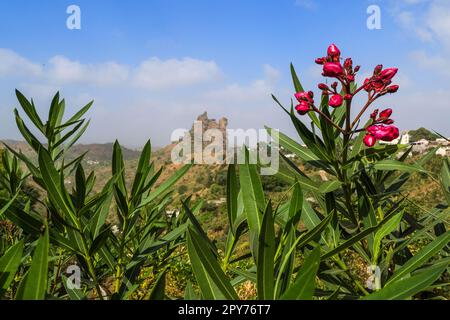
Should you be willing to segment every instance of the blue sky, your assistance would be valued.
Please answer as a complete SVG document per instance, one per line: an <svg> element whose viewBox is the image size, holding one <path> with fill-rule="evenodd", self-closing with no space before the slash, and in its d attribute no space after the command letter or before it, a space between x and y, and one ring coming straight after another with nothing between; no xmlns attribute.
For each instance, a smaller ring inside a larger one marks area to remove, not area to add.
<svg viewBox="0 0 450 320"><path fill-rule="evenodd" d="M211 117L228 116L230 128L260 128L265 124L289 133L294 132L288 120L272 101L269 94L275 93L281 101L288 102L292 94L289 73L289 62L294 62L306 88L316 90L316 84L322 81L319 68L314 65L314 58L325 55L328 44L337 43L345 57L351 56L356 64L362 64L362 75L370 72L377 63L401 68L397 79L402 88L398 94L383 98L377 107L392 107L400 130L425 126L450 136L450 106L447 102L450 76L450 43L449 0L395 0L373 1L348 0L338 4L331 0L181 0L119 1L45 0L41 1L5 0L0 2L0 138L19 138L12 114L15 105L14 87L35 99L41 112L45 112L53 93L60 90L72 111L94 98L95 103L90 115L92 122L83 142L107 142L119 138L125 145L138 146L150 137L156 146L169 142L171 132L177 128L188 128L196 116L206 110ZM366 26L367 6L377 4L381 10L381 30L369 30ZM66 27L67 7L74 4L81 8L81 30L70 30Z"/></svg>

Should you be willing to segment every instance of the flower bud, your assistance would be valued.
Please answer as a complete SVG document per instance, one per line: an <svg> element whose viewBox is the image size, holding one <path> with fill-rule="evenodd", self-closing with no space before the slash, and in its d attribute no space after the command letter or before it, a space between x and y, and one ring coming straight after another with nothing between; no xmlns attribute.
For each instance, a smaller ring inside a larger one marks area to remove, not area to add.
<svg viewBox="0 0 450 320"><path fill-rule="evenodd" d="M351 58L347 58L344 63L344 67L345 69L349 69L351 70L353 66L353 63Z"/></svg>
<svg viewBox="0 0 450 320"><path fill-rule="evenodd" d="M398 85L390 85L392 86L388 86L386 89L387 92L390 93L394 93L398 91L399 87Z"/></svg>
<svg viewBox="0 0 450 320"><path fill-rule="evenodd" d="M393 124L394 122L395 121L391 119L387 119L383 121L384 124L389 125Z"/></svg>
<svg viewBox="0 0 450 320"><path fill-rule="evenodd" d="M376 109L371 113L370 118L374 120L376 119L379 111L379 109Z"/></svg>
<svg viewBox="0 0 450 320"><path fill-rule="evenodd" d="M344 74L344 70L341 64L336 62L326 62L324 65L322 75L326 77L338 77Z"/></svg>
<svg viewBox="0 0 450 320"><path fill-rule="evenodd" d="M325 63L326 59L324 58L317 58L315 61L316 64L323 65Z"/></svg>
<svg viewBox="0 0 450 320"><path fill-rule="evenodd" d="M340 107L343 103L343 98L342 96L338 94L334 94L330 99L329 101L329 105L334 108Z"/></svg>
<svg viewBox="0 0 450 320"><path fill-rule="evenodd" d="M388 68L386 69L385 69L379 74L381 79L385 82L391 81L394 76L395 76L398 71L398 69L396 68Z"/></svg>
<svg viewBox="0 0 450 320"><path fill-rule="evenodd" d="M349 82L353 82L355 80L355 76L352 74L348 74L346 77L348 81Z"/></svg>
<svg viewBox="0 0 450 320"><path fill-rule="evenodd" d="M373 147L375 145L376 141L376 139L370 134L366 134L363 140L364 144L368 147Z"/></svg>
<svg viewBox="0 0 450 320"><path fill-rule="evenodd" d="M368 92L373 90L373 82L371 82L371 79L367 78L366 78L364 82L364 90Z"/></svg>
<svg viewBox="0 0 450 320"><path fill-rule="evenodd" d="M330 89L329 88L326 84L322 83L321 82L318 86L319 89L322 90L326 91Z"/></svg>
<svg viewBox="0 0 450 320"><path fill-rule="evenodd" d="M301 115L305 115L310 109L309 104L305 101L301 101L295 108L297 112Z"/></svg>
<svg viewBox="0 0 450 320"><path fill-rule="evenodd" d="M388 119L392 114L392 109L390 108L388 108L386 109L381 112L380 113L380 118L384 118Z"/></svg>
<svg viewBox="0 0 450 320"><path fill-rule="evenodd" d="M299 92L294 95L298 102L305 102L313 104L314 103L313 96L313 92L311 91L307 92Z"/></svg>
<svg viewBox="0 0 450 320"><path fill-rule="evenodd" d="M348 101L352 99L353 97L353 95L351 94L346 94L344 97L345 100Z"/></svg>
<svg viewBox="0 0 450 320"><path fill-rule="evenodd" d="M331 86L335 91L338 85L338 82L333 82L331 85Z"/></svg>
<svg viewBox="0 0 450 320"><path fill-rule="evenodd" d="M383 69L383 65L381 64L377 65L374 69L373 75L374 73L374 75L378 75L382 70Z"/></svg>
<svg viewBox="0 0 450 320"><path fill-rule="evenodd" d="M362 66L358 65L354 68L354 72L357 73L360 69L360 67Z"/></svg>
<svg viewBox="0 0 450 320"><path fill-rule="evenodd" d="M333 61L338 61L340 57L341 52L335 44L333 44L329 46L327 52L328 56L332 58Z"/></svg>

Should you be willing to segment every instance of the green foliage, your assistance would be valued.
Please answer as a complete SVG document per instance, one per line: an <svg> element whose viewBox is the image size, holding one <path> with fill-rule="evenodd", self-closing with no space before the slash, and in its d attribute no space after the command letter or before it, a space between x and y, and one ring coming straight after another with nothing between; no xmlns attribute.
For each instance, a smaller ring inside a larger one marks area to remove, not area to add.
<svg viewBox="0 0 450 320"><path fill-rule="evenodd" d="M434 140L438 138L439 138L439 136L425 128L421 127L421 128L414 130L412 130L408 132L410 136L410 140L414 142L423 139L430 140Z"/></svg>
<svg viewBox="0 0 450 320"><path fill-rule="evenodd" d="M35 128L29 129L18 111L14 110L18 128L37 155L37 162L7 146L12 155L8 151L3 154L4 173L0 176L1 185L12 195L22 191L25 179L29 176L45 191L45 198L39 201L44 210L27 205L23 206L14 197L2 201L2 214L20 230L18 236L21 240L9 248L0 260L2 293L17 299L43 299L48 297L78 299L89 296L98 298L129 299L144 280L139 277L142 269L150 267L157 271L165 266L184 239L185 227L185 216L166 215L166 207L170 201L171 189L189 168L185 166L162 183L158 182L162 169L156 170L154 164L150 163L151 153L150 141L146 144L141 154L132 185L128 188L125 179L122 151L118 141L114 146L112 164L112 176L100 192L94 193L95 173L86 173L82 165L84 154L66 163L65 154L86 130L89 121L82 118L93 103L88 104L65 122L64 118L65 104L58 94L53 98L47 120L43 121L37 113L34 104L17 91L17 97L22 108ZM82 279L81 288L73 289L61 284L65 278L63 269L69 262L81 268ZM153 299L164 298L163 272L148 296ZM106 219L114 213L120 223L113 228ZM76 182L70 191L67 187L65 181L73 173ZM15 276L22 280L18 286L10 282ZM29 172L22 172L18 160L25 164ZM39 132L46 143L41 142L32 132ZM24 264L21 268L17 266L19 260ZM112 280L113 285L107 285Z"/></svg>

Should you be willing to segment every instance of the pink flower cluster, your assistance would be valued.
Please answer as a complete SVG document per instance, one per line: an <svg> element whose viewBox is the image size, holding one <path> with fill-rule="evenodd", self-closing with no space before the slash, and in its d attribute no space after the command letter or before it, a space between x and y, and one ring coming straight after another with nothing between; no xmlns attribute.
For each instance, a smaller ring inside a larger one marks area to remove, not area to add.
<svg viewBox="0 0 450 320"><path fill-rule="evenodd" d="M371 147L375 144L377 140L388 141L396 140L399 136L399 131L397 127L393 126L394 120L390 119L390 117L392 114L392 109L389 108L384 110L378 114L378 109L371 113L372 124L366 128L367 133L364 138L364 142L366 146Z"/></svg>
<svg viewBox="0 0 450 320"><path fill-rule="evenodd" d="M314 105L314 95L312 91L308 91L310 92L299 92L295 94L295 97L299 103L295 108L298 113L302 115L303 115L310 111L311 110L310 106Z"/></svg>
<svg viewBox="0 0 450 320"><path fill-rule="evenodd" d="M390 85L394 76L395 76L398 71L398 68L388 68L383 70L383 65L379 65L375 67L373 74L371 78L366 78L364 82L364 89L368 92L374 91L374 92L383 94L388 93L394 93L398 91L399 87L398 85Z"/></svg>
<svg viewBox="0 0 450 320"><path fill-rule="evenodd" d="M389 68L383 69L383 65L378 65L374 68L373 75L369 78L365 79L364 84L359 88L352 91L352 85L359 70L360 66L353 67L353 62L351 58L346 58L342 66L341 61L341 52L335 44L331 44L328 48L326 57L317 58L315 62L323 67L322 76L337 79L329 86L322 82L318 86L323 95L329 95L328 105L333 108L341 107L346 100L349 109L354 95L363 90L368 93L368 101L353 123L348 125L345 131L334 123L331 123L344 133L349 133L360 117L373 102L378 98L388 93L394 93L398 91L399 85L392 85L392 80L398 72L398 68ZM377 140L387 141L391 141L399 137L399 129L391 124L395 122L390 118L392 114L392 109L388 108L379 113L376 109L371 115L372 123L365 129L367 133L363 140L367 147L373 147ZM299 103L295 108L301 116L311 111L321 113L321 111L314 106L314 96L312 91L295 93L295 97ZM338 82L342 85L342 93L337 92Z"/></svg>

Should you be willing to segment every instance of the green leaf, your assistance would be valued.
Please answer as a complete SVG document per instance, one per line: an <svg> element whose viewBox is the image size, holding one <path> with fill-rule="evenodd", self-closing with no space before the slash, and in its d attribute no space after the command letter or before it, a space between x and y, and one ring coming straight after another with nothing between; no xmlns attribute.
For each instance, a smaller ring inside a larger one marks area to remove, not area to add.
<svg viewBox="0 0 450 320"><path fill-rule="evenodd" d="M289 202L288 219L292 224L294 228L300 220L301 218L302 210L304 199L303 193L298 183L295 183L291 198Z"/></svg>
<svg viewBox="0 0 450 320"><path fill-rule="evenodd" d="M382 240L385 237L398 228L399 225L403 217L403 212L399 212L379 229L375 234L373 242L373 259L375 266L377 263L378 257L380 253L380 248Z"/></svg>
<svg viewBox="0 0 450 320"><path fill-rule="evenodd" d="M165 298L166 277L166 274L167 268L161 272L157 278L156 282L149 295L149 300L164 300Z"/></svg>
<svg viewBox="0 0 450 320"><path fill-rule="evenodd" d="M311 252L305 260L302 266L299 270L295 281L282 296L281 299L286 300L312 300L315 288L315 278L319 268L320 262L320 245Z"/></svg>
<svg viewBox="0 0 450 320"><path fill-rule="evenodd" d="M94 101L91 101L81 109L73 116L66 122L69 123L77 121L89 110L92 105L93 105Z"/></svg>
<svg viewBox="0 0 450 320"><path fill-rule="evenodd" d="M112 172L113 176L117 177L116 184L122 195L127 195L125 177L123 156L121 147L118 141L116 140L113 147L112 166Z"/></svg>
<svg viewBox="0 0 450 320"><path fill-rule="evenodd" d="M238 183L236 175L236 169L234 164L230 164L228 167L227 176L227 209L229 224L230 227L233 226L237 216L238 204ZM234 234L233 228L231 229Z"/></svg>
<svg viewBox="0 0 450 320"><path fill-rule="evenodd" d="M246 163L239 165L239 171L240 185L243 196L244 206L246 213L249 227L252 234L257 237L262 223L261 213L265 210L265 198L260 177L257 172L257 168L255 164L249 164L249 153L247 149L245 149L245 153Z"/></svg>
<svg viewBox="0 0 450 320"><path fill-rule="evenodd" d="M448 262L437 264L413 276L393 282L383 288L382 289L363 298L363 300L397 300L406 299L426 289L433 284L448 267Z"/></svg>
<svg viewBox="0 0 450 320"><path fill-rule="evenodd" d="M44 233L40 238L33 254L31 265L27 273L20 283L19 288L16 295L16 299L23 300L41 300L45 299L47 288L48 266L49 240L49 232L47 226Z"/></svg>
<svg viewBox="0 0 450 320"><path fill-rule="evenodd" d="M43 128L44 126L40 118L37 113L33 103L32 102L30 103L27 99L21 92L16 89L15 91L16 93L17 98L22 108L27 115L36 127L43 133L44 133L44 129Z"/></svg>
<svg viewBox="0 0 450 320"><path fill-rule="evenodd" d="M90 256L94 256L106 243L111 234L111 230L109 228L105 228L94 240L91 245L89 249L89 254Z"/></svg>
<svg viewBox="0 0 450 320"><path fill-rule="evenodd" d="M444 193L444 197L445 195L448 204L450 205L450 162L448 158L446 158L445 160L444 158L443 166L441 172L441 178L442 186Z"/></svg>
<svg viewBox="0 0 450 320"><path fill-rule="evenodd" d="M147 178L150 159L151 157L151 144L148 140L144 147L141 154L133 183L132 188L131 194L134 195L145 185L145 182Z"/></svg>
<svg viewBox="0 0 450 320"><path fill-rule="evenodd" d="M8 289L13 280L21 262L24 245L23 239L11 247L10 247L0 259L0 299Z"/></svg>
<svg viewBox="0 0 450 320"><path fill-rule="evenodd" d="M67 192L61 184L61 178L57 171L49 154L48 151L43 148L39 149L39 165L42 176L48 195L50 199L54 204L56 206L60 208L66 216L70 217L72 224L76 225L76 219L73 206L71 202L68 198Z"/></svg>
<svg viewBox="0 0 450 320"><path fill-rule="evenodd" d="M317 161L320 159L306 147L301 145L297 142L286 135L282 133L277 130L274 130L268 127L265 127L269 135L278 140L281 146L296 154L299 158L305 161Z"/></svg>
<svg viewBox="0 0 450 320"><path fill-rule="evenodd" d="M15 201L19 194L17 192L0 210L0 219L2 219L5 213Z"/></svg>
<svg viewBox="0 0 450 320"><path fill-rule="evenodd" d="M195 292L191 282L189 281L188 281L186 286L184 296L184 300L200 300Z"/></svg>
<svg viewBox="0 0 450 320"><path fill-rule="evenodd" d="M259 236L258 249L257 272L257 281L258 299L263 300L273 300L274 296L274 268L275 246L275 237L274 222L271 203L269 202L265 211Z"/></svg>
<svg viewBox="0 0 450 320"><path fill-rule="evenodd" d="M20 116L17 110L15 109L14 111L15 115L16 123L19 130L23 137L30 146L36 151L38 151L42 146L42 145L39 140L35 137L29 129L28 129L23 120Z"/></svg>
<svg viewBox="0 0 450 320"><path fill-rule="evenodd" d="M321 184L319 188L319 192L324 194L332 192L338 189L342 186L342 182L341 182L337 180L331 180Z"/></svg>
<svg viewBox="0 0 450 320"><path fill-rule="evenodd" d="M192 164L187 164L177 170L175 174L173 175L163 183L157 188L149 194L149 196L142 200L141 204L137 208L141 208L147 205L154 200L160 196L164 193L176 183L179 179L183 177L186 172L191 168Z"/></svg>
<svg viewBox="0 0 450 320"><path fill-rule="evenodd" d="M234 289L225 275L216 259L212 253L209 246L205 245L204 240L193 228L189 227L187 234L187 243L188 251L193 271L201 290L203 298L210 300L225 299L231 300L238 299L238 297Z"/></svg>
<svg viewBox="0 0 450 320"><path fill-rule="evenodd" d="M438 237L433 241L423 248L404 264L400 268L396 270L392 277L388 280L387 284L394 283L392 282L398 281L407 276L416 269L420 267L441 250L450 242L450 230Z"/></svg>
<svg viewBox="0 0 450 320"><path fill-rule="evenodd" d="M397 170L400 171L417 172L421 172L425 173L428 172L421 167L416 165L411 164L407 164L396 160L381 160L374 165L374 168L378 170L391 171Z"/></svg>
<svg viewBox="0 0 450 320"><path fill-rule="evenodd" d="M307 245L310 242L319 237L324 230L329 224L332 220L335 215L336 215L336 211L329 214L318 224L312 229L304 233L296 239L292 245L286 253L282 258L281 266L278 271L277 279L275 285L275 292L279 292L278 290L281 281L281 277L285 270L291 258L291 256L295 251L300 249Z"/></svg>
<svg viewBox="0 0 450 320"><path fill-rule="evenodd" d="M87 298L81 289L73 288L69 288L68 282L69 280L64 274L61 276L63 284L68 295L70 300L87 300Z"/></svg>

